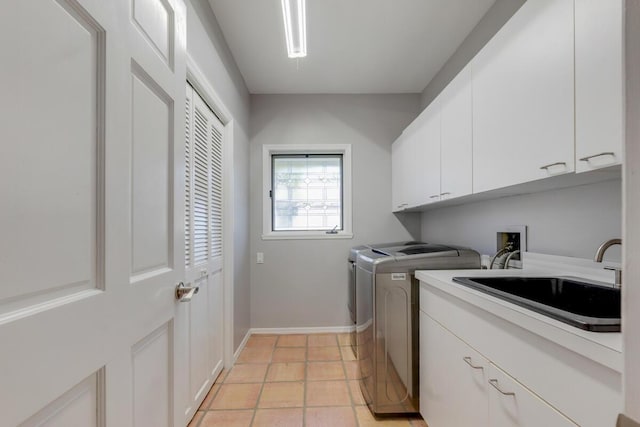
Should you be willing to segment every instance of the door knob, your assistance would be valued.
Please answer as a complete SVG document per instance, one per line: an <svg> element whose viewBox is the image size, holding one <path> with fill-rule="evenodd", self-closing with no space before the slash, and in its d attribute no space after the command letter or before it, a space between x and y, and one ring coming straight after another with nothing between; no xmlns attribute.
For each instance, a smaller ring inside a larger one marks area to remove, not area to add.
<svg viewBox="0 0 640 427"><path fill-rule="evenodd" d="M199 286L189 287L185 286L183 282L180 282L176 287L175 295L177 300L180 302L189 302L195 294L199 292Z"/></svg>

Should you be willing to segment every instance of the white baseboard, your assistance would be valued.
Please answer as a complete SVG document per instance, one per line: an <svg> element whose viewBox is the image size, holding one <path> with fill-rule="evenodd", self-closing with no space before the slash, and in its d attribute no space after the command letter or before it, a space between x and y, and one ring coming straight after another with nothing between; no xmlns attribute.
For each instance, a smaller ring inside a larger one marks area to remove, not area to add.
<svg viewBox="0 0 640 427"><path fill-rule="evenodd" d="M348 333L353 330L353 326L338 326L336 327L302 327L280 328L251 328L249 331L250 334L304 334L327 333Z"/></svg>
<svg viewBox="0 0 640 427"><path fill-rule="evenodd" d="M242 350L245 348L246 344L252 333L252 329L249 329L245 335L237 350L234 352L232 365L234 365L238 358Z"/></svg>

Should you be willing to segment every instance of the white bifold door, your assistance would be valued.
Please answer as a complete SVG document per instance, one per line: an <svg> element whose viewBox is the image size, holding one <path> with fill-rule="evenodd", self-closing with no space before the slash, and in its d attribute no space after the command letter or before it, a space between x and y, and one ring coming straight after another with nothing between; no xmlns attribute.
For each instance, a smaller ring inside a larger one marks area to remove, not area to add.
<svg viewBox="0 0 640 427"><path fill-rule="evenodd" d="M185 336L186 340L188 375L188 401L187 414L192 417L223 367L223 319L222 254L222 212L223 142L224 126L194 89L187 83L186 97L185 160L185 286L199 288L191 302L180 307L180 318L184 320L187 332Z"/></svg>
<svg viewBox="0 0 640 427"><path fill-rule="evenodd" d="M219 146L212 143L213 124L194 121L193 131L185 132L186 26L183 0L3 0L0 16L0 38L3 42L3 60L0 69L0 362L0 426L164 427L185 426L204 390L220 368L221 341L218 329L209 332L207 325L220 324L220 238L220 207L210 196L221 189L218 175L211 170ZM176 286L180 283L201 288L188 304L176 300ZM185 163L185 134L189 138L190 164ZM185 195L185 169L191 186ZM185 212L185 199L192 205Z"/></svg>

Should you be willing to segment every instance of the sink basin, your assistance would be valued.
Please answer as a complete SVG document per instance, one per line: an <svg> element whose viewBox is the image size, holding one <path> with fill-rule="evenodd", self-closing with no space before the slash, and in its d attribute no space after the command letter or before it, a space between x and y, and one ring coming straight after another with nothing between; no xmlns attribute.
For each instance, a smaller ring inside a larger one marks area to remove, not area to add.
<svg viewBox="0 0 640 427"><path fill-rule="evenodd" d="M620 332L621 294L620 289L609 287L603 284L592 283L569 277L454 277L453 281L553 318L582 329L597 332Z"/></svg>

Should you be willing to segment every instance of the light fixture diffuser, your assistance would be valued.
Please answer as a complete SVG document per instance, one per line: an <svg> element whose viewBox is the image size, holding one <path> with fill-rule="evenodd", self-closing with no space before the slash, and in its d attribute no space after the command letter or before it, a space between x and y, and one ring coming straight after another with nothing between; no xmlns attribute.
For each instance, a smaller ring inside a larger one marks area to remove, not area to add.
<svg viewBox="0 0 640 427"><path fill-rule="evenodd" d="M282 0L282 5L287 49L289 58L300 58L307 56L306 43L306 13L305 0Z"/></svg>

